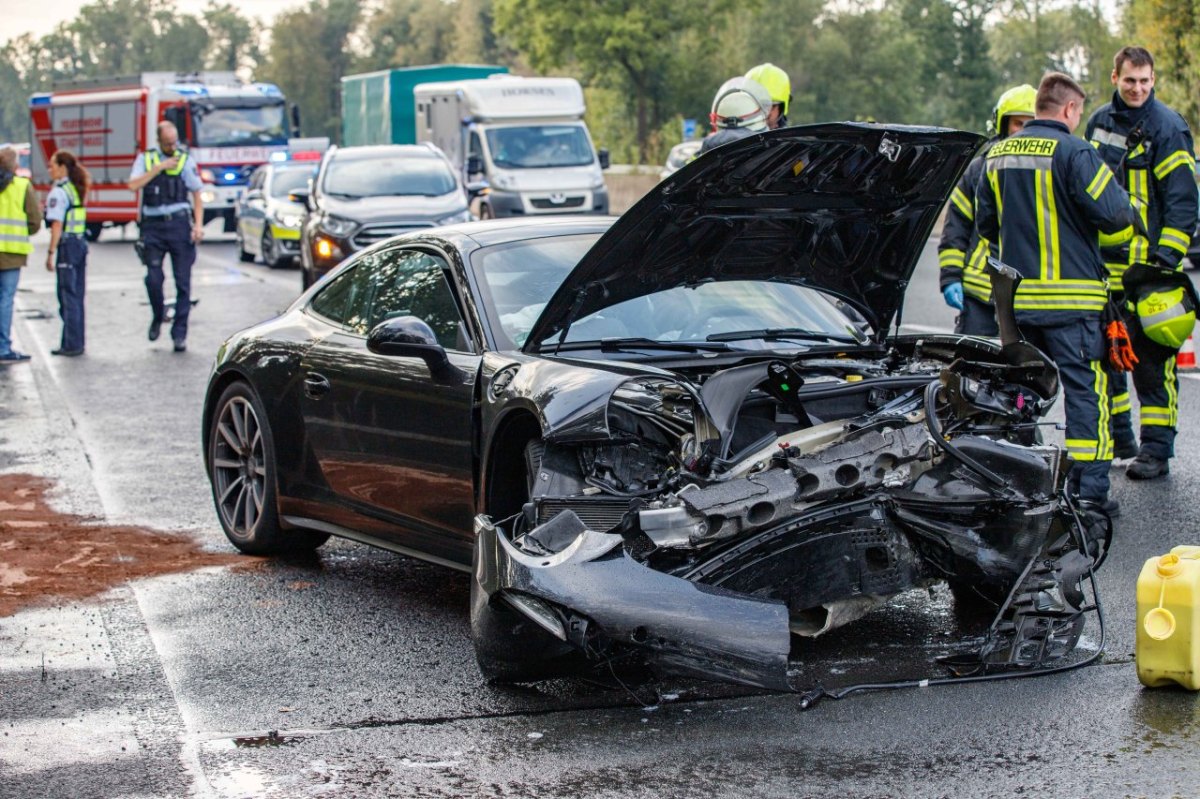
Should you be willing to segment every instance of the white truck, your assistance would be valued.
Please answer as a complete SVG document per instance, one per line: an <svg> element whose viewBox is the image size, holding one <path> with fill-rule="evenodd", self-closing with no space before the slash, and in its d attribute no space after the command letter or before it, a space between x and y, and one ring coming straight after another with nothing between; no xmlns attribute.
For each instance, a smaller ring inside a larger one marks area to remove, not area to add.
<svg viewBox="0 0 1200 799"><path fill-rule="evenodd" d="M608 214L609 201L602 170L608 168L608 151L595 149L583 117L586 109L580 83L570 78L522 77L500 74L490 78L418 84L414 89L417 142L431 142L443 150L462 174L473 196L472 209L481 218L568 213Z"/></svg>

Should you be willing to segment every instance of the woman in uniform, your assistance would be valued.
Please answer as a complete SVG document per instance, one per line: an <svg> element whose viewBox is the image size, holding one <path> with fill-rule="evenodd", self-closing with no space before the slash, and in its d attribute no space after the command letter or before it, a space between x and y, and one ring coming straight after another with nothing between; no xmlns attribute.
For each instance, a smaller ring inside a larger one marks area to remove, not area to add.
<svg viewBox="0 0 1200 799"><path fill-rule="evenodd" d="M50 159L49 172L54 184L48 196L45 217L51 232L51 242L46 264L47 271L57 271L57 290L63 327L60 348L52 350L52 354L70 357L82 355L85 347L84 328L84 298L87 254L88 250L85 237L86 211L84 204L91 181L89 173L69 150L59 150Z"/></svg>

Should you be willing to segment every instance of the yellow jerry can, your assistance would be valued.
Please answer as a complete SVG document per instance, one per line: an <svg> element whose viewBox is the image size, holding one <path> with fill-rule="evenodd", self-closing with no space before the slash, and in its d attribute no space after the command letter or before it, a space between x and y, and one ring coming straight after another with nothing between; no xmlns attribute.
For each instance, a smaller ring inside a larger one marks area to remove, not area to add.
<svg viewBox="0 0 1200 799"><path fill-rule="evenodd" d="M1176 683L1190 690L1200 690L1200 568L1200 546L1178 546L1166 555L1147 559L1137 581L1137 610L1136 659L1138 678L1145 686L1156 687Z"/></svg>

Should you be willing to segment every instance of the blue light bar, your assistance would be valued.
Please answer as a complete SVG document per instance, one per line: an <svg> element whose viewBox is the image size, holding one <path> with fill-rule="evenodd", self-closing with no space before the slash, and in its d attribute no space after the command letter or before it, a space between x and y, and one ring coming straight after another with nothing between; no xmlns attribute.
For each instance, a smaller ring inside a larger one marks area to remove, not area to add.
<svg viewBox="0 0 1200 799"><path fill-rule="evenodd" d="M51 94L35 94L30 99L30 105L51 105Z"/></svg>
<svg viewBox="0 0 1200 799"><path fill-rule="evenodd" d="M205 86L193 84L172 84L167 87L168 90L181 94L186 95L204 96L208 95L208 91Z"/></svg>

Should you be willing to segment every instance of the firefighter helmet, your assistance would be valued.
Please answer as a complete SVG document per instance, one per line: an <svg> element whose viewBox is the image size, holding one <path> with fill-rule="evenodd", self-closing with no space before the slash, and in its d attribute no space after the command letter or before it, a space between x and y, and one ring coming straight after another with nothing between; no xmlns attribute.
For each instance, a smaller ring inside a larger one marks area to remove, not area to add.
<svg viewBox="0 0 1200 799"><path fill-rule="evenodd" d="M1006 136L1005 117L1012 116L1035 116L1037 90L1028 83L1008 89L1000 96L993 110L993 116L989 123L994 128L993 132L1002 138Z"/></svg>
<svg viewBox="0 0 1200 799"><path fill-rule="evenodd" d="M742 77L737 77L724 82L714 97L710 118L715 128L742 128L757 132L766 130L771 103L767 90L755 81Z"/></svg>
<svg viewBox="0 0 1200 799"><path fill-rule="evenodd" d="M782 115L787 116L791 97L790 79L784 70L770 63L764 63L751 68L744 77L757 82L766 89L771 99L772 104L780 104L782 108Z"/></svg>
<svg viewBox="0 0 1200 799"><path fill-rule="evenodd" d="M1173 350L1178 350L1192 333L1200 300L1189 278L1180 271L1138 263L1131 266L1122 281L1130 304L1146 337L1156 343Z"/></svg>

